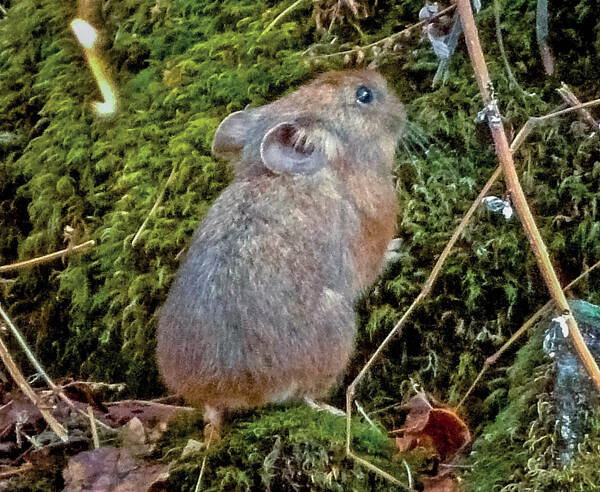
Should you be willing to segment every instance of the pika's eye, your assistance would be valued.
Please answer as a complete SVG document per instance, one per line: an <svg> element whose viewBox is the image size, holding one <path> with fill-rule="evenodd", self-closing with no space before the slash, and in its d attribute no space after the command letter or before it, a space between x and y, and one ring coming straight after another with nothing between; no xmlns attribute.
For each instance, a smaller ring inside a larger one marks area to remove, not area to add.
<svg viewBox="0 0 600 492"><path fill-rule="evenodd" d="M356 97L356 101L361 103L364 104L369 104L373 99L373 94L370 88L367 87L363 85L362 85L357 88L355 96Z"/></svg>

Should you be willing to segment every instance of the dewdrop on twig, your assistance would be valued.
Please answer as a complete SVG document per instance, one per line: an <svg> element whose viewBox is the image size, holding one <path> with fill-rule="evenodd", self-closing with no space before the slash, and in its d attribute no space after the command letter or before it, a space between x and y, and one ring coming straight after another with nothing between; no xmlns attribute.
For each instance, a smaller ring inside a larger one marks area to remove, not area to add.
<svg viewBox="0 0 600 492"><path fill-rule="evenodd" d="M112 116L116 113L117 105L116 93L104 70L100 59L94 48L98 36L96 30L89 23L82 19L74 19L71 23L71 27L77 39L82 46L91 70L98 84L101 93L104 99L104 102L96 102L93 104L94 108L99 115L104 117L108 117Z"/></svg>

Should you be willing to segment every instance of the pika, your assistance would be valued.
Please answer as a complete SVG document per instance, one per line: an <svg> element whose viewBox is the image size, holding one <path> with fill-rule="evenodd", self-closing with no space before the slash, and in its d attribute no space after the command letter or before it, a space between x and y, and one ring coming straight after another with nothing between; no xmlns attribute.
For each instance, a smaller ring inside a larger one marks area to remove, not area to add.
<svg viewBox="0 0 600 492"><path fill-rule="evenodd" d="M405 125L405 111L380 74L370 69L327 73L271 104L234 113L223 120L215 134L212 149L214 156L230 161L234 171L233 182L219 195L195 233L166 301L159 312L157 354L160 372L168 387L184 397L190 403L204 408L205 419L218 429L224 411L295 398L323 398L343 372L353 349L355 334L354 302L359 293L375 280L381 269L385 248L396 232L397 201L391 175L396 146Z"/></svg>

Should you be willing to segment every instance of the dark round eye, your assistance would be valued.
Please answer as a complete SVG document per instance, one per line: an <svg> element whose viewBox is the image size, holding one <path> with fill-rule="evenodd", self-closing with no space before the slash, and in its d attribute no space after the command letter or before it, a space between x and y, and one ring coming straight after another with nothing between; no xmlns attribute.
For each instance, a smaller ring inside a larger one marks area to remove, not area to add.
<svg viewBox="0 0 600 492"><path fill-rule="evenodd" d="M357 102L359 102L363 104L369 104L373 99L373 94L370 88L367 87L363 85L362 85L357 88L356 93L357 94L355 94Z"/></svg>

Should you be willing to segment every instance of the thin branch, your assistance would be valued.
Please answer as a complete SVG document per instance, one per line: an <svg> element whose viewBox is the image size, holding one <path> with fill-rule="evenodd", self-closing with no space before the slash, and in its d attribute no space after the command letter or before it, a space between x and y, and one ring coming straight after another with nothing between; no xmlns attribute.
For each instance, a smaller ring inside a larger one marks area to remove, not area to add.
<svg viewBox="0 0 600 492"><path fill-rule="evenodd" d="M578 99L563 81L560 88L557 90L563 99L566 103L573 107L582 105ZM579 111L582 117L591 127L594 131L600 134L600 126L598 123L585 108L581 107Z"/></svg>
<svg viewBox="0 0 600 492"><path fill-rule="evenodd" d="M96 244L94 240L90 240L81 244L66 248L62 250L39 257L16 263L0 266L0 273L28 268L53 261L74 253L85 253Z"/></svg>
<svg viewBox="0 0 600 492"><path fill-rule="evenodd" d="M32 402L38 409L50 427L59 437L65 443L68 439L67 431L62 425L43 405L35 392L27 382L19 368L9 352L3 340L0 337L0 357L5 365L12 378L22 391Z"/></svg>
<svg viewBox="0 0 600 492"><path fill-rule="evenodd" d="M408 485L409 489L413 490L413 482L412 473L410 468L407 462L403 459L402 461L407 473L408 481Z"/></svg>
<svg viewBox="0 0 600 492"><path fill-rule="evenodd" d="M511 145L511 152L515 152L517 149L525 140L528 137L532 130L546 121L551 118L557 117L575 111L583 111L588 107L600 105L600 99L596 99L585 103L578 103L577 105L538 117L530 117L523 126L514 139Z"/></svg>
<svg viewBox="0 0 600 492"><path fill-rule="evenodd" d="M596 387L600 390L600 370L582 336L576 321L570 312L568 303L557 276L540 233L536 225L532 214L519 181L496 101L493 93L493 89L481 47L469 0L457 0L457 7L460 14L468 50L474 69L477 82L483 99L489 126L495 145L497 155L500 162L511 197L519 216L545 282L553 298L566 321L574 346Z"/></svg>
<svg viewBox="0 0 600 492"><path fill-rule="evenodd" d="M97 430L96 425L96 420L93 414L93 410L90 404L87 409L87 413L90 423L94 447L96 449L100 448L100 444Z"/></svg>
<svg viewBox="0 0 600 492"><path fill-rule="evenodd" d="M192 407L173 405L171 405L149 400L137 400L131 399L129 400L123 400L115 402L102 402L106 407L119 406L125 404L133 404L142 406L146 406L158 408L167 409L179 410L189 412L194 412L198 409Z"/></svg>
<svg viewBox="0 0 600 492"><path fill-rule="evenodd" d="M307 0L297 0L291 5L279 14L263 31L259 36L258 39L259 40L275 26L281 19L287 15L302 3Z"/></svg>
<svg viewBox="0 0 600 492"><path fill-rule="evenodd" d="M470 395L488 369L495 364L501 355L519 338L532 326L540 319L550 314L555 305L555 300L550 300L524 323L502 346L499 350L485 360L483 367L461 400L459 404L455 407L455 411L459 409ZM590 274L594 270L600 266L600 260L586 270L564 287L565 293Z"/></svg>
<svg viewBox="0 0 600 492"><path fill-rule="evenodd" d="M374 430L378 431L380 430L373 421L367 414L363 408L359 403L359 402L355 400L354 402L356 407L359 412L367 422Z"/></svg>
<svg viewBox="0 0 600 492"><path fill-rule="evenodd" d="M29 463L25 463L25 464L15 469L10 470L2 472L0 472L0 479L4 479L30 470L33 468L33 464Z"/></svg>
<svg viewBox="0 0 600 492"><path fill-rule="evenodd" d="M61 388L55 384L38 361L32 351L29 347L25 339L13 323L0 304L0 317L2 317L31 363L37 372L46 382L54 394L64 401L68 405L82 415L87 417L86 412L76 407L72 401L65 395ZM98 420L96 422L106 430L116 432L113 428Z"/></svg>
<svg viewBox="0 0 600 492"><path fill-rule="evenodd" d="M405 490L414 490L406 485L390 474L379 468L363 458L355 454L351 451L347 451L347 456L371 471L385 479L401 487Z"/></svg>
<svg viewBox="0 0 600 492"><path fill-rule="evenodd" d="M405 36L411 31L428 23L454 10L455 8L455 4L453 4L433 16L417 23L409 26L402 30L387 37L364 46L358 46L352 49L328 54L316 55L313 57L317 59L346 55L366 50L375 46L392 42L393 41L400 37Z"/></svg>
<svg viewBox="0 0 600 492"><path fill-rule="evenodd" d="M494 9L495 25L496 34L498 45L502 59L504 63L507 74L510 81L522 94L526 94L519 84L514 75L512 71L506 54L501 31L500 23L500 13L499 0L494 0L493 5Z"/></svg>
<svg viewBox="0 0 600 492"><path fill-rule="evenodd" d="M174 178L176 173L176 166L174 165L168 178L165 184L161 190L152 208L140 227L136 233L131 243L132 247L135 247L150 218L155 214L158 208L164 197L166 191L168 187Z"/></svg>
<svg viewBox="0 0 600 492"><path fill-rule="evenodd" d="M210 425L210 434L206 446L206 448L198 477L194 491L195 492L199 492L201 489L201 483L206 464L209 448L214 436L215 431L214 426Z"/></svg>

